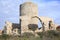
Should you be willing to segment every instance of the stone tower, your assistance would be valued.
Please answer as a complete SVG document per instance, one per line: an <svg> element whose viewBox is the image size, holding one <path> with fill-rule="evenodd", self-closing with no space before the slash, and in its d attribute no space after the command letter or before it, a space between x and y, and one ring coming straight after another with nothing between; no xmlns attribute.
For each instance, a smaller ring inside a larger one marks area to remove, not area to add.
<svg viewBox="0 0 60 40"><path fill-rule="evenodd" d="M21 33L28 32L29 32L28 25L31 24L37 24L38 26L38 19L34 18L31 17L38 16L38 9L37 5L31 2L26 2L20 5L20 21L21 29ZM33 27L33 26L32 25L32 27Z"/></svg>

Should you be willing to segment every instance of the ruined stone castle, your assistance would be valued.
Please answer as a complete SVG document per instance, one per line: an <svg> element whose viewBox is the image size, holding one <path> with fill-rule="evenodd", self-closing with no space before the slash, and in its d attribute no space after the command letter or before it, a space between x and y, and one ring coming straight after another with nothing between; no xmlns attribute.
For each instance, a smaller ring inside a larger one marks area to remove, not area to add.
<svg viewBox="0 0 60 40"><path fill-rule="evenodd" d="M12 23L8 21L5 22L4 33L6 34L10 34L17 35L21 34L25 32L34 32L31 30L29 30L29 27L38 27L38 23L40 20L42 27L40 29L38 28L34 31L37 32L42 32L44 27L44 31L51 30L56 30L56 27L59 26L55 24L52 18L42 16L38 16L38 6L35 4L31 2L26 2L22 4L21 3L19 10L20 8L20 13L19 17L20 15L19 22L20 20L19 24L15 23Z"/></svg>

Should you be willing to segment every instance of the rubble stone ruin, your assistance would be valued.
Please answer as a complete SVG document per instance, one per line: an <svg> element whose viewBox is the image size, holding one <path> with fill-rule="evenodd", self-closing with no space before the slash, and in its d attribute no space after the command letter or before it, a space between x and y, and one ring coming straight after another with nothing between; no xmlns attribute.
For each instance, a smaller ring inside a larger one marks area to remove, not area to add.
<svg viewBox="0 0 60 40"><path fill-rule="evenodd" d="M8 35L12 34L10 35L16 35L14 34L18 35L23 34L25 32L34 32L32 31L36 32L40 32L50 30L56 30L56 27L59 25L55 24L54 23L54 22L52 18L41 16L39 18L38 13L38 6L35 4L31 2L26 2L20 5L20 8L19 11L20 9L19 13L20 11L19 15L20 13L19 17L20 15L19 22L20 20L19 24L17 23L12 23L8 21L5 23L5 26L3 30L5 34L10 34ZM38 21L41 22L42 27L38 29ZM29 30L32 28L33 28L33 30Z"/></svg>
<svg viewBox="0 0 60 40"><path fill-rule="evenodd" d="M36 27L37 28L38 27L38 19L40 21L42 26L41 30L36 29L38 30L35 31L37 32L40 31L39 32L43 30L46 31L44 30L49 30L49 26L50 28L49 24L49 21L51 21L50 25L51 24L53 25L53 19L46 17L38 17L38 6L35 4L31 2L26 2L20 5L20 21L21 29L21 33L28 32L32 32L30 31L29 31L29 27ZM44 22L44 26L43 24ZM37 26L36 26L36 25L37 25Z"/></svg>

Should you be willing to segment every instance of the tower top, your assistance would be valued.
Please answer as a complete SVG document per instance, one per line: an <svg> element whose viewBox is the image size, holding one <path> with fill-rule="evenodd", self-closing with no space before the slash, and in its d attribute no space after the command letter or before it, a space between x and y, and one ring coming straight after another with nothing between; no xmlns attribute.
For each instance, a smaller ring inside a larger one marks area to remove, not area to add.
<svg viewBox="0 0 60 40"><path fill-rule="evenodd" d="M24 3L20 5L20 16L37 16L38 14L38 6L32 2L24 2Z"/></svg>
<svg viewBox="0 0 60 40"><path fill-rule="evenodd" d="M32 5L36 6L38 5L32 2L25 2L22 4L26 5L29 4L27 5Z"/></svg>
<svg viewBox="0 0 60 40"><path fill-rule="evenodd" d="M32 0L26 0L26 2L30 2Z"/></svg>

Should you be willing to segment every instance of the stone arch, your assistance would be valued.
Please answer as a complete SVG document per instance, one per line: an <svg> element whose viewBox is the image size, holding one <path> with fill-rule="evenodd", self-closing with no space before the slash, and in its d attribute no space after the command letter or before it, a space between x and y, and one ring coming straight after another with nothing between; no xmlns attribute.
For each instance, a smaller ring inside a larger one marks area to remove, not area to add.
<svg viewBox="0 0 60 40"><path fill-rule="evenodd" d="M45 31L44 22L42 22L42 21L38 16L35 16L31 18L37 18L41 23L43 30L44 31Z"/></svg>

